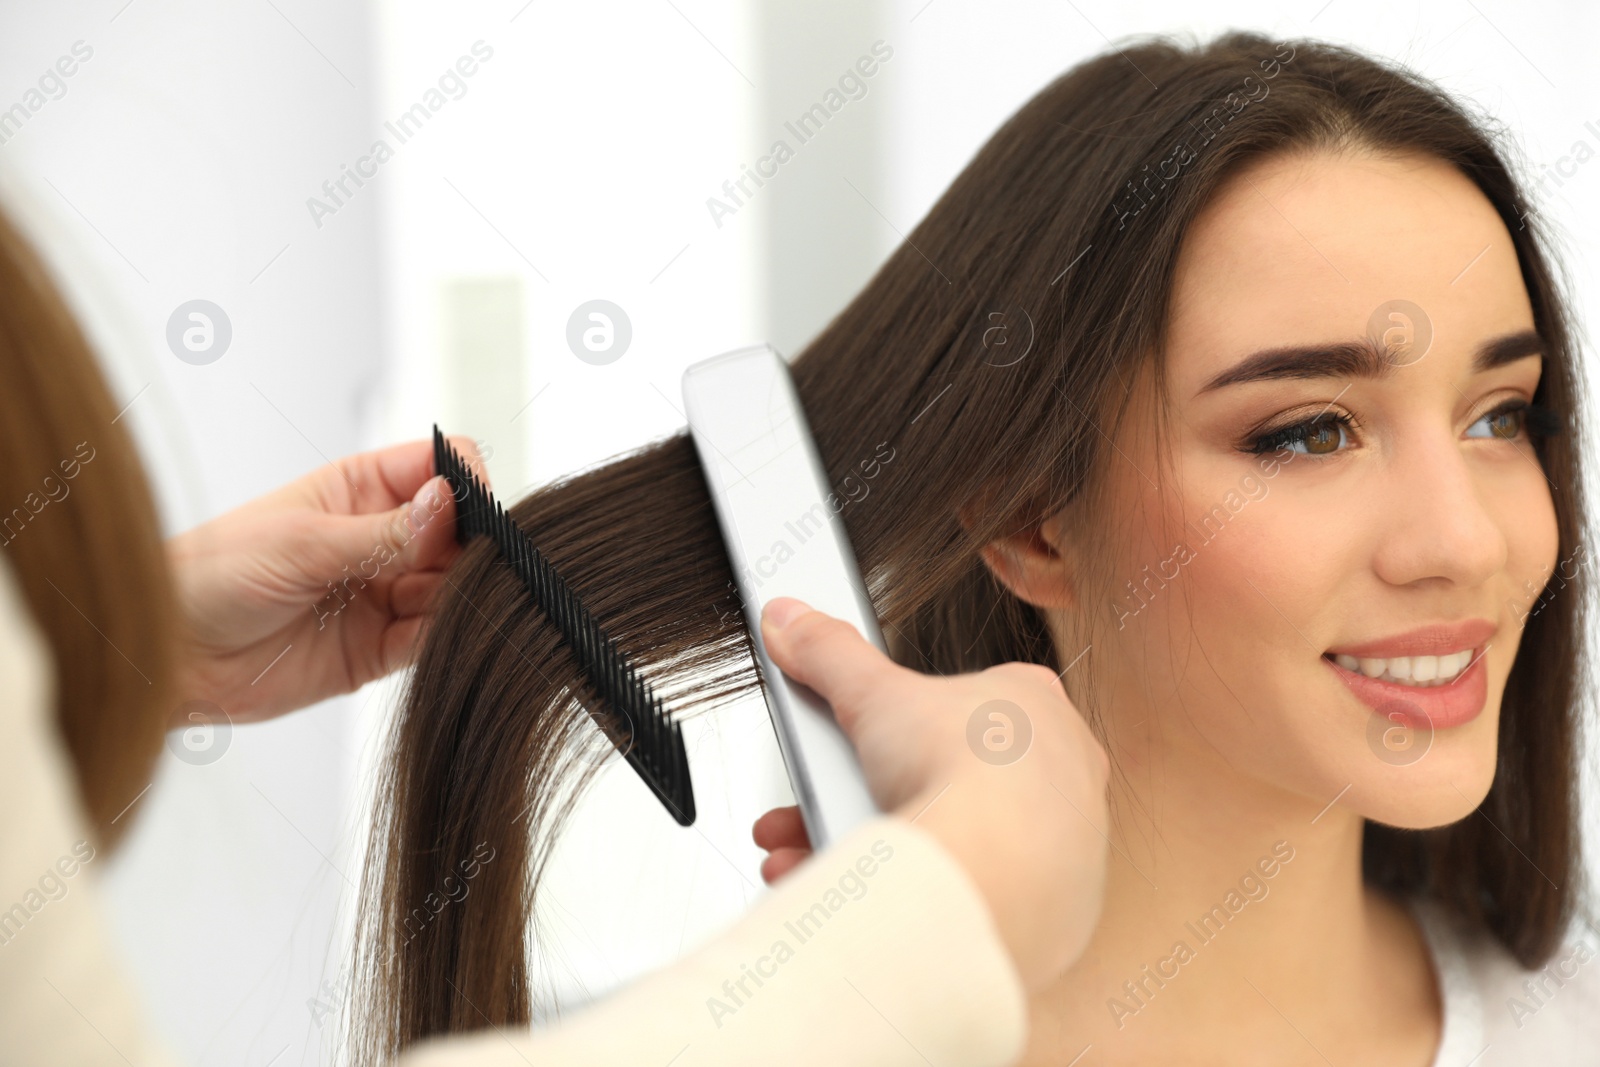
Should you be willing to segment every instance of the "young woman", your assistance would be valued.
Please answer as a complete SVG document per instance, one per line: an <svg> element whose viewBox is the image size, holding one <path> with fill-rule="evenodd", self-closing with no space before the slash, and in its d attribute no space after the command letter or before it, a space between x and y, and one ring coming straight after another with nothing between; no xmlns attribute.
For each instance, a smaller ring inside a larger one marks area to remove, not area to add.
<svg viewBox="0 0 1600 1067"><path fill-rule="evenodd" d="M1104 913L1082 958L1030 999L1026 1064L1215 1062L1427 1065L1588 1062L1600 989L1579 853L1576 760L1587 554L1576 429L1583 424L1572 328L1535 213L1483 123L1419 77L1333 45L1234 34L1194 49L1156 42L1112 51L1061 76L1005 123L864 289L792 363L795 377L896 660L933 674L1027 660L1057 671L1111 755L1112 858ZM539 872L589 765L568 758L581 675L485 545L456 563L396 731L363 945L371 1049L384 1052L436 1033L528 1022L534 1010L527 965ZM749 648L690 441L681 434L529 496L512 513L579 589L600 621L684 707L728 699L754 685ZM424 942L400 953L405 908L483 840L500 857ZM805 853L795 819L778 814L763 824L774 876Z"/></svg>

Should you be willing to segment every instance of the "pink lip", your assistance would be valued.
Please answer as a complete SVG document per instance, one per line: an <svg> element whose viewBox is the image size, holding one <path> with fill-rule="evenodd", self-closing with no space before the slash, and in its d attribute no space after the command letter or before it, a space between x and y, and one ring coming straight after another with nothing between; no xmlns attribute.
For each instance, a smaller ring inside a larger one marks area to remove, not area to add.
<svg viewBox="0 0 1600 1067"><path fill-rule="evenodd" d="M1326 655L1322 658L1358 699L1389 720L1404 723L1415 729L1430 731L1460 725L1471 721L1482 712L1487 699L1487 669L1483 662L1487 645L1473 648L1472 658L1467 668L1446 684L1428 687L1406 686L1366 676L1358 671L1350 671ZM1443 646L1448 650L1460 650L1463 646L1458 639L1456 644Z"/></svg>
<svg viewBox="0 0 1600 1067"><path fill-rule="evenodd" d="M1389 637L1327 650L1327 655L1345 654L1361 658L1390 658L1448 654L1468 648L1476 649L1490 639L1497 631L1498 625L1489 619L1477 618L1456 623L1431 625Z"/></svg>

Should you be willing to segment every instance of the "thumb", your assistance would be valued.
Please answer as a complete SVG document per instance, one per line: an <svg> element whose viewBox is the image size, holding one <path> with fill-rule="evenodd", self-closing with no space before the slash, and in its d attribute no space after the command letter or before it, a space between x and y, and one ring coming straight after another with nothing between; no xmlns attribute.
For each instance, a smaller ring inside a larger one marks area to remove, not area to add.
<svg viewBox="0 0 1600 1067"><path fill-rule="evenodd" d="M848 622L815 610L795 598L777 597L764 606L761 621L763 639L769 655L786 675L818 692L833 708L841 727L850 731L862 705L871 704L876 696L911 672L888 658Z"/></svg>
<svg viewBox="0 0 1600 1067"><path fill-rule="evenodd" d="M363 577L372 578L374 565L382 567L399 562L404 570L413 568L419 559L428 557L437 542L453 540L453 497L443 476L435 476L423 483L412 500L388 510L350 516L331 516L323 529L320 547L335 567L364 565L368 573Z"/></svg>

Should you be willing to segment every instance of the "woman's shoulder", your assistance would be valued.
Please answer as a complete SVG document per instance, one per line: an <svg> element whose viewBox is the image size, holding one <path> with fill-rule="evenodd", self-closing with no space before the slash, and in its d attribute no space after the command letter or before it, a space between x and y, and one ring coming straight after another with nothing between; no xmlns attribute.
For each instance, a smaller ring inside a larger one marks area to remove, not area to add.
<svg viewBox="0 0 1600 1067"><path fill-rule="evenodd" d="M1600 1066L1600 908L1592 895L1584 895L1554 951L1541 967L1526 969L1488 931L1464 925L1433 901L1413 900L1410 905L1420 922L1432 953L1444 1003L1444 1035L1433 1067L1490 1067L1531 1064L1541 1067Z"/></svg>

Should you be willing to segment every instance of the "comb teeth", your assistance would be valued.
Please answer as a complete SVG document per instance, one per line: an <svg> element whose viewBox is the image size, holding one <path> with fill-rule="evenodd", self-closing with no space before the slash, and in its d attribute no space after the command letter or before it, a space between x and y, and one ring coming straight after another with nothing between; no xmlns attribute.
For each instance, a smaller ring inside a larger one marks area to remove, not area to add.
<svg viewBox="0 0 1600 1067"><path fill-rule="evenodd" d="M666 712L662 703L523 530L506 513L434 425L434 470L447 478L456 502L456 539L461 544L480 534L490 537L544 613L557 625L608 712L605 718L584 704L597 725L681 825L692 825L696 814L686 751L680 726Z"/></svg>

